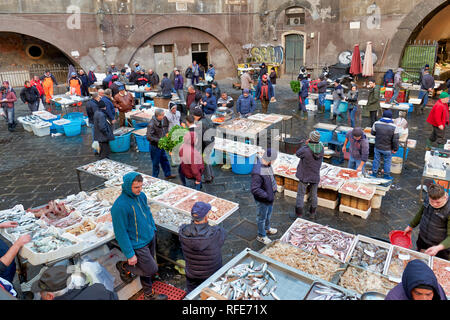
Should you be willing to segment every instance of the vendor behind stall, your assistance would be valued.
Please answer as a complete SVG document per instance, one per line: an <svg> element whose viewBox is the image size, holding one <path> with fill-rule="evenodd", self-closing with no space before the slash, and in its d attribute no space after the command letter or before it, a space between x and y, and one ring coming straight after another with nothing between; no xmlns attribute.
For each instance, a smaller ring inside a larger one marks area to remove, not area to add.
<svg viewBox="0 0 450 320"><path fill-rule="evenodd" d="M221 249L224 243L226 235L225 230L219 226L212 226L208 224L208 213L211 209L211 205L203 202L196 202L192 208L191 213L193 221L189 224L183 224L179 230L179 237L186 264L186 277L187 293L189 293L218 270L222 267L222 260Z"/></svg>

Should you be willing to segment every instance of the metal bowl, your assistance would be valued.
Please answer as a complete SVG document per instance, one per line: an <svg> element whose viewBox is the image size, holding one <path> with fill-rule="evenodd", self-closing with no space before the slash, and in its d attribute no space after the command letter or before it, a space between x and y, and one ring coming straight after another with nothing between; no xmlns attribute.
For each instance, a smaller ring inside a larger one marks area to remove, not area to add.
<svg viewBox="0 0 450 320"><path fill-rule="evenodd" d="M386 296L380 293L376 292L367 292L361 295L361 300L385 300L385 298Z"/></svg>
<svg viewBox="0 0 450 320"><path fill-rule="evenodd" d="M218 107L217 110L223 112L227 111L228 109L228 107Z"/></svg>

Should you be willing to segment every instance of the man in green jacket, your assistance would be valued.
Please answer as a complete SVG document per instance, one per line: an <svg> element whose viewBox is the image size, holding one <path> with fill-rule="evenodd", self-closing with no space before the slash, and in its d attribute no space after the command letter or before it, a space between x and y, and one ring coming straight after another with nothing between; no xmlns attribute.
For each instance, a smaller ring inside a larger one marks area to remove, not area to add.
<svg viewBox="0 0 450 320"><path fill-rule="evenodd" d="M126 283L130 283L133 279L133 274L140 276L140 280L143 288L145 300L167 300L167 295L155 294L152 288L152 277L158 272L158 266L155 260L156 236L156 226L147 202L147 198L145 194L141 192L143 183L143 178L139 173L131 172L123 176L122 194L115 201L111 209L112 221L116 239L127 261L119 261L116 266L120 273L121 279Z"/></svg>
<svg viewBox="0 0 450 320"><path fill-rule="evenodd" d="M377 115L378 111L380 108L380 88L376 83L374 79L370 79L369 82L369 93L367 106L364 107L364 113L366 117L370 114L371 128L373 125L377 120Z"/></svg>
<svg viewBox="0 0 450 320"><path fill-rule="evenodd" d="M404 230L405 235L411 232L414 228L420 224L420 230L417 242L417 247L419 251L424 250L426 254L448 260L450 257L450 203L448 194L445 191L442 186L435 184L431 184L428 188L428 195L420 209L414 218Z"/></svg>

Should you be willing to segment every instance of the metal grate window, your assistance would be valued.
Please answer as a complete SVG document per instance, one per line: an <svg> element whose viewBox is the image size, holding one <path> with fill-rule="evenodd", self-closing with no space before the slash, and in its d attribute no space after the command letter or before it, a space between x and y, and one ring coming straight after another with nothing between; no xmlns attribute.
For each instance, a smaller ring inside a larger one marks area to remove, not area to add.
<svg viewBox="0 0 450 320"><path fill-rule="evenodd" d="M192 52L207 52L209 47L209 44L207 43L198 43L196 44L192 44Z"/></svg>
<svg viewBox="0 0 450 320"><path fill-rule="evenodd" d="M173 44L169 44L171 45L154 45L154 53L169 53L173 52Z"/></svg>

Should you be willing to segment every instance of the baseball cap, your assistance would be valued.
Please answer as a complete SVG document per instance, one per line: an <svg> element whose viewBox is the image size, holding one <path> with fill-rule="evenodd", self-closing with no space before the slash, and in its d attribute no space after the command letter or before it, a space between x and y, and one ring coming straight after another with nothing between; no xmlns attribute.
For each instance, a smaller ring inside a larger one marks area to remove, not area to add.
<svg viewBox="0 0 450 320"><path fill-rule="evenodd" d="M192 216L194 220L199 221L203 219L208 213L211 209L211 204L203 202L196 202L192 208L191 211L191 216Z"/></svg>

